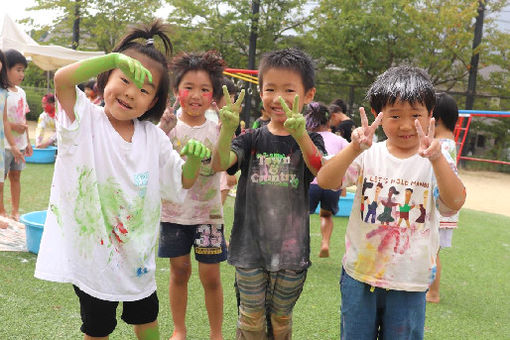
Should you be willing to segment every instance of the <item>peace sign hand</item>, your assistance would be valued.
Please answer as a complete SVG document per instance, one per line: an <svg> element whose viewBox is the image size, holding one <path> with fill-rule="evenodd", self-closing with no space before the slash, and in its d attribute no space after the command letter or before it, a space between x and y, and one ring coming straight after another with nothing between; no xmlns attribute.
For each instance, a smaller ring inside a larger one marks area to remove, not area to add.
<svg viewBox="0 0 510 340"><path fill-rule="evenodd" d="M116 67L120 69L138 88L142 88L144 81L145 77L147 77L149 82L152 83L152 75L149 70L144 67L141 62L124 54L120 53L112 53L115 58L115 63Z"/></svg>
<svg viewBox="0 0 510 340"><path fill-rule="evenodd" d="M240 94L236 102L233 104L227 87L223 84L223 94L226 101L226 105L222 107L219 111L220 119L223 126L230 131L234 132L237 128L239 124L239 115L241 110L242 102L244 98L245 94L245 90L243 89Z"/></svg>
<svg viewBox="0 0 510 340"><path fill-rule="evenodd" d="M440 142L434 138L435 132L435 118L431 118L429 123L428 132L426 136L423 130L421 124L417 118L415 121L415 125L417 132L419 140L419 148L418 152L421 157L427 158L431 161L438 159L441 155L441 149Z"/></svg>
<svg viewBox="0 0 510 340"><path fill-rule="evenodd" d="M280 103L287 117L286 121L284 122L284 126L289 133L296 139L301 137L306 131L306 124L304 116L298 111L299 103L299 95L295 94L293 105L291 110L281 96L279 98Z"/></svg>
<svg viewBox="0 0 510 340"><path fill-rule="evenodd" d="M373 139L374 134L381 121L383 117L383 112L379 113L373 123L369 127L368 120L363 107L359 108L362 126L357 128L353 131L351 136L351 140L354 145L358 145L360 150L363 151L371 147Z"/></svg>
<svg viewBox="0 0 510 340"><path fill-rule="evenodd" d="M175 111L178 105L179 101L179 97L177 96L175 102L171 107L170 105L170 101L167 102L167 105L163 114L160 120L159 127L167 134L176 126L177 122L177 116L175 115Z"/></svg>

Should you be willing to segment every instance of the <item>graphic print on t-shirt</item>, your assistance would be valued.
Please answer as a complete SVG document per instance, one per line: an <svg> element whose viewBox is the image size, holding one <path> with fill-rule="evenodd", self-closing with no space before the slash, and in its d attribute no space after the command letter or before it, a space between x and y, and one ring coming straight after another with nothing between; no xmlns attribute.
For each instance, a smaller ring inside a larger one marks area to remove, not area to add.
<svg viewBox="0 0 510 340"><path fill-rule="evenodd" d="M271 185L289 187L296 189L299 185L299 180L294 172L291 168L291 156L277 153L267 153L257 153L253 165L250 178L252 183L256 183L262 185Z"/></svg>
<svg viewBox="0 0 510 340"><path fill-rule="evenodd" d="M362 222L379 225L366 234L366 239L379 242L378 251L383 252L387 248L393 247L393 252L403 254L408 250L413 237L429 232L429 230L423 230L425 219L428 218L426 210L430 183L411 181L406 179L375 176L363 177L363 190L360 206Z"/></svg>

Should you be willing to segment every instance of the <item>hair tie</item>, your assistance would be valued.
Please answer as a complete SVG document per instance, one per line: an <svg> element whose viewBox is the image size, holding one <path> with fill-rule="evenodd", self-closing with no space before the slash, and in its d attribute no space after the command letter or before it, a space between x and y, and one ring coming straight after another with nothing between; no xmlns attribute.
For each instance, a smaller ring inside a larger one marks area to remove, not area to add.
<svg viewBox="0 0 510 340"><path fill-rule="evenodd" d="M319 102L312 102L309 104L312 109L315 110L319 109Z"/></svg>
<svg viewBox="0 0 510 340"><path fill-rule="evenodd" d="M153 45L154 45L154 39L152 38L148 38L146 41L146 46Z"/></svg>

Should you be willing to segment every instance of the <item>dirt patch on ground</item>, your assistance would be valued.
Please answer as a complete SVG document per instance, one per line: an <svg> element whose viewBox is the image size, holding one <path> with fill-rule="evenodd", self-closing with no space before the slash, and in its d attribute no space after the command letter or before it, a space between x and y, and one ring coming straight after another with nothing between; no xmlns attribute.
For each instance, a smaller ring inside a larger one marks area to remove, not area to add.
<svg viewBox="0 0 510 340"><path fill-rule="evenodd" d="M466 208L505 215L510 217L510 174L482 171L472 171L460 170L459 174L466 187L467 193L467 198L464 207Z"/></svg>

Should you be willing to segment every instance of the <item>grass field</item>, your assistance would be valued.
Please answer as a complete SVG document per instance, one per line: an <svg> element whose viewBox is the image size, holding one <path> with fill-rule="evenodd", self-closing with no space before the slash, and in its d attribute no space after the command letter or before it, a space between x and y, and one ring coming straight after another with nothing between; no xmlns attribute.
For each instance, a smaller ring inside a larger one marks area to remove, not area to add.
<svg viewBox="0 0 510 340"><path fill-rule="evenodd" d="M454 232L453 247L442 252L443 271L440 304L427 306L425 339L510 339L510 218L466 209L460 215L460 228ZM41 281L33 277L36 255L29 253L0 252L0 339L81 339L79 305L70 285ZM296 306L294 313L293 338L298 340L317 339L339 339L340 296L338 284L347 218L336 218L330 258L322 259L317 257L320 241L320 235L317 215L311 215L311 238L312 262L303 293ZM48 201L53 165L28 164L22 175L22 190L21 213L45 209ZM191 280L187 317L188 339L208 340L208 326L202 291L194 262L194 272ZM173 330L167 292L169 272L168 260L158 259L156 275L160 302L160 312L159 319L162 339L168 338ZM227 264L222 264L222 275L224 294L224 339L234 339L237 312L233 287L233 268ZM110 339L135 339L131 327L122 322L119 317L119 324ZM233 216L233 198L228 199L225 210L226 227L230 229ZM10 206L9 183L6 183L6 205Z"/></svg>

